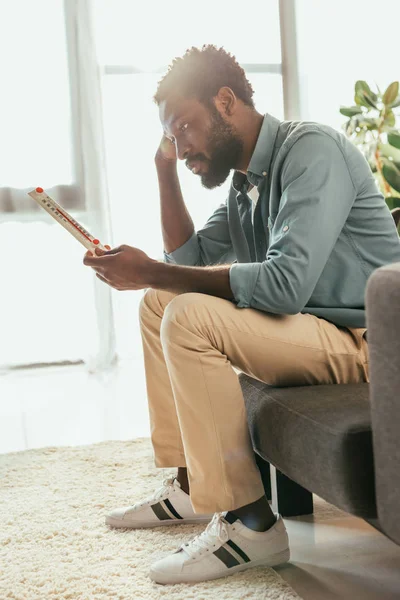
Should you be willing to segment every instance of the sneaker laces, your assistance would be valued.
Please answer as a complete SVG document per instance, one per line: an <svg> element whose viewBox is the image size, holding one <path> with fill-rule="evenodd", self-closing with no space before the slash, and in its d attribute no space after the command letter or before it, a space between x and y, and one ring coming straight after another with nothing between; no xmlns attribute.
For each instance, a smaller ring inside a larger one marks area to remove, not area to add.
<svg viewBox="0 0 400 600"><path fill-rule="evenodd" d="M183 550L192 558L194 558L205 551L209 551L217 545L219 547L225 543L229 538L227 523L224 519L224 513L220 512L221 513L215 513L211 521L203 532L192 540L182 545L177 551Z"/></svg>
<svg viewBox="0 0 400 600"><path fill-rule="evenodd" d="M171 477L163 480L163 485L154 491L153 495L142 501L138 503L134 504L133 509L140 507L146 504L150 504L162 499L166 498L174 488L174 482L177 477Z"/></svg>

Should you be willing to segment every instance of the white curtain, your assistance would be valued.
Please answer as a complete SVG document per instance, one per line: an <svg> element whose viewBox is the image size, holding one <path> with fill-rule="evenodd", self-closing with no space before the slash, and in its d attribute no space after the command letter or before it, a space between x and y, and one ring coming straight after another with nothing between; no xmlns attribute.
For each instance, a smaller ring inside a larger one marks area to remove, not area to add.
<svg viewBox="0 0 400 600"><path fill-rule="evenodd" d="M0 67L2 75L2 92L0 100L0 250L4 258L2 272L3 289L0 298L0 329L2 333L0 352L0 366L11 367L30 364L84 362L92 372L109 367L116 359L111 289L96 279L92 271L82 265L84 249L29 198L25 192L40 185L105 243L113 244L109 223L107 183L105 169L100 81L91 27L89 2L85 0L14 0L0 3L0 21L3 25L0 40Z"/></svg>
<svg viewBox="0 0 400 600"><path fill-rule="evenodd" d="M110 216L104 145L100 76L92 27L90 0L65 0L65 18L67 35L73 110L75 123L74 131L77 151L81 154L81 185L86 202L88 219L95 234L103 243L113 244L110 221ZM115 336L111 289L95 277L95 301L99 336L97 353L89 357L88 366L90 371L102 370L109 367L116 361Z"/></svg>

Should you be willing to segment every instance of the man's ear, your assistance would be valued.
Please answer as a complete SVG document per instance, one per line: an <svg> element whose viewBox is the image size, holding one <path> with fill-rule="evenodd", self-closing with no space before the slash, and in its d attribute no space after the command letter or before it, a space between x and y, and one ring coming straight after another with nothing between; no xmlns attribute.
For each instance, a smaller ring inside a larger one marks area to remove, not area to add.
<svg viewBox="0 0 400 600"><path fill-rule="evenodd" d="M218 92L215 98L215 103L217 108L221 114L230 117L233 115L236 110L237 106L237 99L233 91L228 87L224 85Z"/></svg>

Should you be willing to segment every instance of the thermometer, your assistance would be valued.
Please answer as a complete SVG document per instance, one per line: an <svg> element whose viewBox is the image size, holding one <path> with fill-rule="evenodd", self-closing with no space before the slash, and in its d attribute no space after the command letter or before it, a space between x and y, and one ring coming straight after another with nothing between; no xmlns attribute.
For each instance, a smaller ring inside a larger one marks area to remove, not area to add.
<svg viewBox="0 0 400 600"><path fill-rule="evenodd" d="M111 249L109 245L103 246L98 239L95 238L64 210L60 205L47 195L47 193L40 187L38 187L27 194L29 195L60 224L80 242L86 248L94 253L96 247L106 251Z"/></svg>

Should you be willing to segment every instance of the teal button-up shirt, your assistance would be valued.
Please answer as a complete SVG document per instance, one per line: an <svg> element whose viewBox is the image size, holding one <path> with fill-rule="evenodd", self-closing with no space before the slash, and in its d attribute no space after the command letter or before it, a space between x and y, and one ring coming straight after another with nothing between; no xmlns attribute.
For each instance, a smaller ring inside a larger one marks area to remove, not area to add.
<svg viewBox="0 0 400 600"><path fill-rule="evenodd" d="M375 269L389 263L400 261L400 242L393 219L364 156L345 136L332 128L318 123L281 121L266 114L246 175L234 172L227 201L218 208L203 227L174 252L164 254L166 262L190 266L230 264L230 284L237 306L280 314L310 313L341 326L365 327L365 289L368 278ZM259 198L252 217L252 202L247 193L251 184L258 188Z"/></svg>

